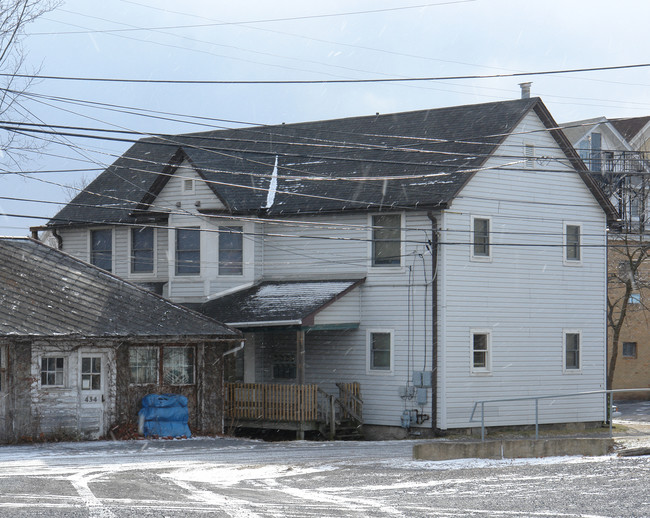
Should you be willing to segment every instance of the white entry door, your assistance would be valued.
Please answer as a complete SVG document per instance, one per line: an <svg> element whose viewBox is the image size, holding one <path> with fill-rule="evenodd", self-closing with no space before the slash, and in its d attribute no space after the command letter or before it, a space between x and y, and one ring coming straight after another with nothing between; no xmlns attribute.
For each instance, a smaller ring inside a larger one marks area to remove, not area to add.
<svg viewBox="0 0 650 518"><path fill-rule="evenodd" d="M87 353L81 352L79 359L79 395L80 399L79 428L83 434L95 438L102 436L105 431L106 385L106 358L104 354L98 353Z"/></svg>

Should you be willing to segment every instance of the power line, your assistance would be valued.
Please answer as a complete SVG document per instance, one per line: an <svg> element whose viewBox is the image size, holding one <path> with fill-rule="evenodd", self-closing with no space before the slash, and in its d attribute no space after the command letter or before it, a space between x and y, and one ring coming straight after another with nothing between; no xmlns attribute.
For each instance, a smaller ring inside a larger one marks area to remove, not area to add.
<svg viewBox="0 0 650 518"><path fill-rule="evenodd" d="M82 34L90 33L94 34L101 33L112 33L142 31L151 31L177 29L200 28L230 25L241 25L303 20L369 14L406 10L473 2L477 0L449 0L451 1L396 7L379 9L315 15L310 15L265 19L261 19L231 22L219 22L204 24L197 24L155 27L141 28L117 29L94 30L90 31L58 32L51 32L29 33L34 36L41 35Z"/></svg>
<svg viewBox="0 0 650 518"><path fill-rule="evenodd" d="M18 74L0 73L0 77L15 77L31 79L100 82L139 83L150 84L210 84L217 85L221 84L230 85L234 84L249 85L275 84L279 85L298 84L352 84L375 83L420 82L472 79L483 79L548 75L557 75L561 74L643 68L650 67L650 63L637 64L554 70L526 72L520 72L504 74L441 76L421 77L350 79L293 80L194 80L160 79L114 78L83 77L73 76L60 76L33 74Z"/></svg>

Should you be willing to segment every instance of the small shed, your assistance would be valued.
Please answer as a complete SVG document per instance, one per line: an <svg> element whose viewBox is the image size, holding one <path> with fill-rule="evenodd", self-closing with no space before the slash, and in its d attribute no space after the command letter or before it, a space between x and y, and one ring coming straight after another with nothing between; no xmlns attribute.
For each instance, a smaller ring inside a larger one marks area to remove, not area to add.
<svg viewBox="0 0 650 518"><path fill-rule="evenodd" d="M169 301L100 269L32 239L20 238L0 238L0 441L55 437L97 438L106 435L113 425L137 422L137 414L142 396L151 393L173 393L187 396L190 427L197 433L213 434L223 432L223 356L241 346L242 334L238 331Z"/></svg>

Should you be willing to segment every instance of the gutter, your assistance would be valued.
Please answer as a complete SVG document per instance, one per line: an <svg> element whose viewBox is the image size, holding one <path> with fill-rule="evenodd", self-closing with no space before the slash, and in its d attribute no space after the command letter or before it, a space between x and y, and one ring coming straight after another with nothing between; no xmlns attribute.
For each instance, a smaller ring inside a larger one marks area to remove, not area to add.
<svg viewBox="0 0 650 518"><path fill-rule="evenodd" d="M440 435L440 430L438 426L437 403L438 381L438 279L437 270L439 241L438 243L438 224L437 219L430 210L427 215L431 221L432 225L431 254L432 260L432 388L432 399L431 418L432 426L435 435Z"/></svg>

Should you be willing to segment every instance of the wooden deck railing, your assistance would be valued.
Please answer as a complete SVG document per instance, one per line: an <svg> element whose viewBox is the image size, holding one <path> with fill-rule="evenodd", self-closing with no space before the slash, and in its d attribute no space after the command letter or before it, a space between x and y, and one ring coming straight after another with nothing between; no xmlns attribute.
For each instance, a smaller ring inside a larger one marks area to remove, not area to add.
<svg viewBox="0 0 650 518"><path fill-rule="evenodd" d="M226 383L226 396L225 413L227 418L241 420L282 421L302 422L307 421L316 421L318 416L317 385L288 385L253 383Z"/></svg>

